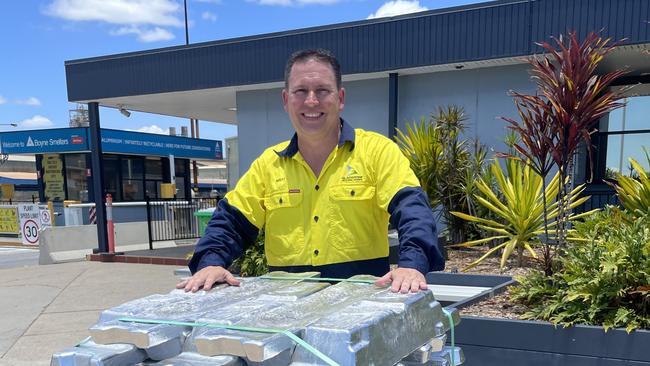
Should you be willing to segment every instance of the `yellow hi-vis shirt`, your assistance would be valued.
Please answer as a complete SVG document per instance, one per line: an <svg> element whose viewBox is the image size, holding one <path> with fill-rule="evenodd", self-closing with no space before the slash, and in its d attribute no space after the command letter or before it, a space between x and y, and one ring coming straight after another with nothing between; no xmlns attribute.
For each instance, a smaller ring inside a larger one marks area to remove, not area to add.
<svg viewBox="0 0 650 366"><path fill-rule="evenodd" d="M296 266L318 266L387 257L389 249L387 234L389 219L388 206L396 193L406 187L419 187L419 183L398 146L383 135L359 129L354 130L343 121L340 142L327 159L318 178L313 172L297 149L297 137L267 149L252 164L249 170L240 180L235 189L226 194L227 202L236 208L258 229L265 228L265 250L269 266L273 267Z"/></svg>

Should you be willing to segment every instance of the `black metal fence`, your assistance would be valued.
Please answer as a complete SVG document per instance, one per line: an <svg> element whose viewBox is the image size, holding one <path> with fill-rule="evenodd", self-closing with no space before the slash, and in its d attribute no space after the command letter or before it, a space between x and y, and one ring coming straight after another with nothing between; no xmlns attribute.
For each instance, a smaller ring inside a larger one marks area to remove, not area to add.
<svg viewBox="0 0 650 366"><path fill-rule="evenodd" d="M189 200L181 199L160 201L146 200L146 205L149 239L149 248L153 250L153 242L160 241L190 239L199 238L203 233L197 213L201 210L212 208L217 206L219 198L194 198Z"/></svg>
<svg viewBox="0 0 650 366"><path fill-rule="evenodd" d="M0 200L0 205L7 205L26 204L35 204L39 203L38 197L33 195L31 201L27 200L11 200L13 199L5 200Z"/></svg>

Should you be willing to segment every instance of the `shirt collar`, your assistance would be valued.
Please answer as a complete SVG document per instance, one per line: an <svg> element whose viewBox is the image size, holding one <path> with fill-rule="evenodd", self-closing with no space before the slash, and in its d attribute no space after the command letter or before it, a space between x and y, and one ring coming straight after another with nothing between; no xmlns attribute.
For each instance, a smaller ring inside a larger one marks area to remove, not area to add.
<svg viewBox="0 0 650 366"><path fill-rule="evenodd" d="M341 131L339 140L338 145L340 147L346 143L344 142L351 142L351 151L354 147L355 141L355 130L345 120L341 118ZM278 156L283 157L292 157L299 151L298 146L298 137L296 132L294 134L286 148L280 151L275 151Z"/></svg>

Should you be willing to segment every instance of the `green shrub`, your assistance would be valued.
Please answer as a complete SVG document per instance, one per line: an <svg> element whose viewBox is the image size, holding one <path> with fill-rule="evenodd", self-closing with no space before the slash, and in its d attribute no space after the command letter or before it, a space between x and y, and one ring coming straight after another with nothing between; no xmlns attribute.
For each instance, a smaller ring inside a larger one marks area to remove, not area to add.
<svg viewBox="0 0 650 366"><path fill-rule="evenodd" d="M259 276L268 273L268 266L266 257L264 251L264 230L262 229L255 243L244 251L243 255L235 261L231 267L234 271L239 272L239 276Z"/></svg>
<svg viewBox="0 0 650 366"><path fill-rule="evenodd" d="M514 300L528 306L529 310L523 318L546 320L566 326L577 324L601 325L606 329L620 326L628 331L650 328L650 214L635 217L617 208L608 207L603 211L589 216L584 222L575 223L574 242L560 259L563 270L555 273L549 278L540 273L533 273L519 280L520 285L512 290Z"/></svg>

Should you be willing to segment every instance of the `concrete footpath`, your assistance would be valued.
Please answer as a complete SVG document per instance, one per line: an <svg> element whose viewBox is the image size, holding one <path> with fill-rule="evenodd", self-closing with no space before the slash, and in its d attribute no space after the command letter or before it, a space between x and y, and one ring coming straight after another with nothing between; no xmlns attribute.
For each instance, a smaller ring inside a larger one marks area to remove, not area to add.
<svg viewBox="0 0 650 366"><path fill-rule="evenodd" d="M61 264L32 266L0 270L0 366L49 365L52 353L74 345L89 335L87 329L96 322L101 311L130 300L155 293L166 293L173 289L177 280L172 271L180 266L115 263L105 263L84 261Z"/></svg>

